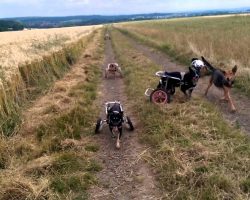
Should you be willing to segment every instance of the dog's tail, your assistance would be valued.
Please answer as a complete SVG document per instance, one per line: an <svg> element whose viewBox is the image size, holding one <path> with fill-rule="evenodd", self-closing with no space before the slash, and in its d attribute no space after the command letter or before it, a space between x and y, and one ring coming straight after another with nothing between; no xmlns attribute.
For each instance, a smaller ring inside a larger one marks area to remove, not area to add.
<svg viewBox="0 0 250 200"><path fill-rule="evenodd" d="M216 70L216 68L211 65L203 56L201 56L202 60L204 63L208 70L212 71L212 72Z"/></svg>

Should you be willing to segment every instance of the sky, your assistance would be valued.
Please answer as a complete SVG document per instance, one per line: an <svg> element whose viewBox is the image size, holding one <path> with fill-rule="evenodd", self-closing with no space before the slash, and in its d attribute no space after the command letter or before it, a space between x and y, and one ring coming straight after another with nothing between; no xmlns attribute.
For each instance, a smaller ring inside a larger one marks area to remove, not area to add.
<svg viewBox="0 0 250 200"><path fill-rule="evenodd" d="M31 16L59 16L82 15L91 15L95 14L106 15L133 14L147 13L160 12L174 12L195 11L217 9L226 9L235 8L250 7L250 0L0 0L0 18L14 17Z"/></svg>

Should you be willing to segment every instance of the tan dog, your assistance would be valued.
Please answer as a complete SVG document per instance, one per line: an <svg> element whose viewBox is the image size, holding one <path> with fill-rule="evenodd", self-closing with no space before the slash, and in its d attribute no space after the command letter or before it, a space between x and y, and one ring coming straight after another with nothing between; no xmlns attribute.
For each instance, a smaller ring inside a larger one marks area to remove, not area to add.
<svg viewBox="0 0 250 200"><path fill-rule="evenodd" d="M111 39L109 34L107 32L104 37L105 40L110 40Z"/></svg>
<svg viewBox="0 0 250 200"><path fill-rule="evenodd" d="M207 95L209 89L212 85L213 83L216 87L221 88L222 88L224 92L224 97L220 100L224 100L229 102L230 108L232 112L235 112L236 110L235 106L230 95L230 91L234 83L235 77L237 70L237 66L235 66L231 69L233 70L225 71L222 70L214 68L208 61L207 62L203 56L202 59L205 64L212 73L212 75L208 86L205 92L205 95Z"/></svg>
<svg viewBox="0 0 250 200"><path fill-rule="evenodd" d="M116 78L116 73L119 73L121 78L122 76L122 72L120 66L116 63L110 63L105 70L105 78L108 78L108 75L111 74L115 77L113 78Z"/></svg>

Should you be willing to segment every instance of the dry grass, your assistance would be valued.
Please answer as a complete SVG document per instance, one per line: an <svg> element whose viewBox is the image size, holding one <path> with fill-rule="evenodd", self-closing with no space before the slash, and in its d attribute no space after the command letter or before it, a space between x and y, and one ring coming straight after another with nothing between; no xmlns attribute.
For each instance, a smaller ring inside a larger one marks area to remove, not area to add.
<svg viewBox="0 0 250 200"><path fill-rule="evenodd" d="M250 161L249 156L250 152L249 139L235 127L232 127L222 120L222 116L213 105L198 98L194 98L190 101L186 102L180 99L184 97L177 92L175 99L171 104L161 107L154 106L146 100L143 94L147 86L156 87L158 81L154 76L155 71L161 70L161 66L157 66L143 55L135 50L126 37L117 31L113 31L112 36L113 44L120 63L123 67L125 75L126 89L130 102L132 103L144 130L141 136L141 141L149 145L152 150L150 155L144 156L145 160L149 162L158 173L158 179L165 191L165 199L198 199L249 199L249 171Z"/></svg>
<svg viewBox="0 0 250 200"><path fill-rule="evenodd" d="M99 65L103 62L103 32L100 30L93 35L93 38L81 54L81 62L73 66L79 70L73 68L62 80L58 81L54 88L45 96L43 104L37 104L43 107L43 112L38 114L42 116L35 120L44 122L30 129L29 128L29 118L25 119L21 130L17 134L12 137L3 137L0 141L0 199L87 199L87 195L86 190L93 184L97 184L94 176L95 172L101 170L101 166L92 159L94 152L98 150L98 146L89 144L89 139L85 136L92 133L92 124L96 117L94 101L100 76L100 69ZM55 99L50 99L56 92L58 95L58 99L63 101L55 105ZM69 104L58 113L56 109L61 109L60 105ZM32 114L27 116L33 118ZM86 52L89 56L86 59ZM49 113L49 118L46 118Z"/></svg>
<svg viewBox="0 0 250 200"><path fill-rule="evenodd" d="M96 31L92 31L98 27L78 28L72 29L62 29L48 30L50 34L62 31L63 33L67 30L68 35L72 34L72 40L66 41L62 40L61 43L54 43L50 41L49 43L43 43L49 47L49 49L42 49L38 52L33 52L36 57L36 59L24 64L19 63L18 68L13 67L11 71L6 68L1 74L2 85L0 83L0 131L6 135L10 135L16 131L16 125L20 123L20 109L27 100L32 100L47 89L55 80L62 77L63 75L77 59L80 53L92 39ZM54 52L52 47L56 47L58 49ZM42 54L46 52L46 56ZM27 55L26 59L30 59ZM11 74L11 77L7 76ZM33 59L32 55L30 58Z"/></svg>
<svg viewBox="0 0 250 200"><path fill-rule="evenodd" d="M249 36L250 28L250 16L245 16L216 17L210 18L190 18L166 20L151 21L134 23L128 23L118 26L126 30L131 34L138 39L167 53L176 59L186 64L189 64L190 58L204 56L217 66L226 69L232 68L236 63L239 67L239 74L240 78L237 84L237 86L243 90L246 94L250 94L250 62L249 58L250 50L250 34Z"/></svg>
<svg viewBox="0 0 250 200"><path fill-rule="evenodd" d="M4 32L0 33L0 55L1 71L5 74L5 79L9 78L13 72L15 73L19 65L28 62L30 62L36 59L42 59L42 56L51 54L53 52L60 50L65 45L70 43L75 42L84 36L90 33L101 26L85 26L83 27L57 28L53 29L42 29L12 32Z"/></svg>

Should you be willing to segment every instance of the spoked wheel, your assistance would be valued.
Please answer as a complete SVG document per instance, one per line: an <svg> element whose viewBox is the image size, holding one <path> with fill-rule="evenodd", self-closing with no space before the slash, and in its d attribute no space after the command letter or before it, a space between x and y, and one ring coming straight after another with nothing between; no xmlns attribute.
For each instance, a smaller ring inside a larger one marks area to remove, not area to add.
<svg viewBox="0 0 250 200"><path fill-rule="evenodd" d="M96 123L95 133L97 134L100 133L100 132L102 128L103 122L101 118L99 118Z"/></svg>
<svg viewBox="0 0 250 200"><path fill-rule="evenodd" d="M165 91L161 89L157 89L153 91L150 96L150 101L156 104L164 104L169 102L169 94Z"/></svg>
<svg viewBox="0 0 250 200"><path fill-rule="evenodd" d="M133 131L134 129L134 128L133 124L131 120L127 115L126 120L126 121L128 125L130 131Z"/></svg>

